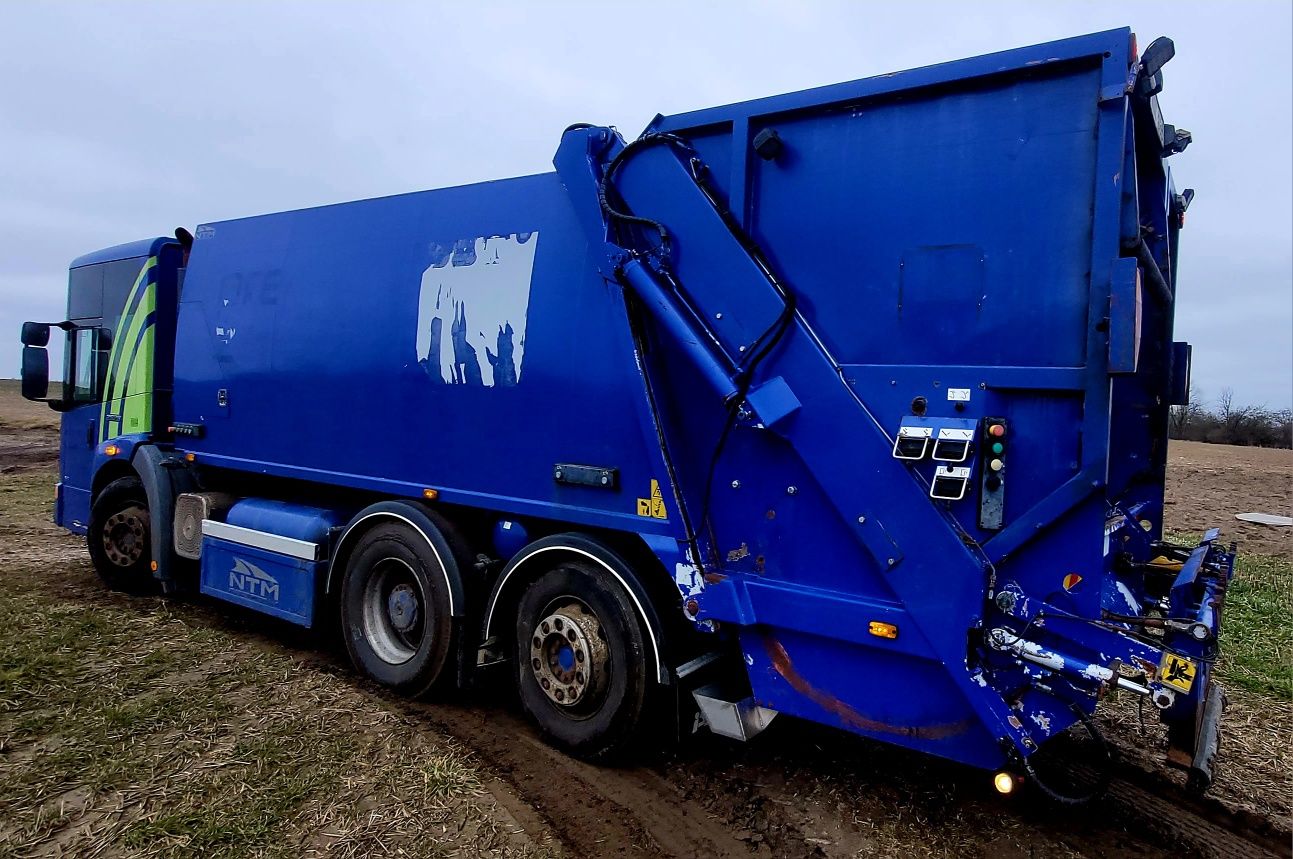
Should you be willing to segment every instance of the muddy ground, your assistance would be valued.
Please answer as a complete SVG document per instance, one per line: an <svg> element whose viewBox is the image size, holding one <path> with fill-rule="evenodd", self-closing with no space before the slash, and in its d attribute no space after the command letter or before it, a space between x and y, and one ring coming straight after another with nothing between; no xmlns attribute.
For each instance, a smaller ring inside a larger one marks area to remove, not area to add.
<svg viewBox="0 0 1293 859"><path fill-rule="evenodd" d="M408 702L393 698L355 678L336 649L308 633L199 598L172 600L132 598L103 591L91 570L81 540L58 531L47 521L57 457L50 413L17 400L0 387L0 607L12 612L0 637L0 855L407 855L624 857L1081 856L1237 855L1237 850L1196 818L1170 819L1176 776L1161 773L1127 706L1113 708L1104 722L1142 781L1167 790L1167 806L1150 807L1129 787L1088 810L1072 812L994 795L984 773L782 718L755 742L744 746L708 736L690 740L633 768L596 768L546 748L518 712L505 683L447 702ZM1170 526L1189 532L1248 509L1286 513L1293 453L1173 445ZM1288 844L1290 703L1241 692L1233 696L1227 723L1246 737L1224 749L1213 809L1250 811L1259 828ZM62 659L24 673L23 648L44 636ZM195 697L206 703L132 724L126 716ZM1244 539L1271 553L1287 553L1287 537L1260 531ZM74 618L85 634L67 635L67 618ZM1243 855L1268 855L1248 844Z"/></svg>

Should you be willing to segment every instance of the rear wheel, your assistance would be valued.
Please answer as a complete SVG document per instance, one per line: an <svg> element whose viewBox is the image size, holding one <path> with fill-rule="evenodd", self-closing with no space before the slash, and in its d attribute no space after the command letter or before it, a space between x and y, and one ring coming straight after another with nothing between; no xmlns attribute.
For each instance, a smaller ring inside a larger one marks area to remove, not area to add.
<svg viewBox="0 0 1293 859"><path fill-rule="evenodd" d="M123 477L109 483L100 493L92 505L87 532L87 546L95 570L109 588L136 593L154 592L159 586L152 572L150 517L147 497L141 481L135 477Z"/></svg>
<svg viewBox="0 0 1293 859"><path fill-rule="evenodd" d="M621 758L643 737L652 685L647 662L647 642L632 605L623 590L581 563L566 563L546 573L527 588L519 603L516 628L517 683L520 700L549 742L578 757L599 762Z"/></svg>
<svg viewBox="0 0 1293 859"><path fill-rule="evenodd" d="M457 570L445 570L444 563L455 564L447 543L434 552L421 534L406 526L382 523L360 537L347 565L341 593L341 623L347 649L356 668L371 679L404 695L417 696L428 692L439 679L452 650L453 624L447 575L457 575Z"/></svg>

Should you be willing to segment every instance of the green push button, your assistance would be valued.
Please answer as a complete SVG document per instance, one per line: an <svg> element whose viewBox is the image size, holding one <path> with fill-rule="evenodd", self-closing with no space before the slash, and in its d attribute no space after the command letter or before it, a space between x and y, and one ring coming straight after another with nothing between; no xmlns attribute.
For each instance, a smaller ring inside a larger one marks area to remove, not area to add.
<svg viewBox="0 0 1293 859"><path fill-rule="evenodd" d="M997 442L992 445L991 449L994 454L1000 454L1004 451L1003 445L999 442Z"/></svg>

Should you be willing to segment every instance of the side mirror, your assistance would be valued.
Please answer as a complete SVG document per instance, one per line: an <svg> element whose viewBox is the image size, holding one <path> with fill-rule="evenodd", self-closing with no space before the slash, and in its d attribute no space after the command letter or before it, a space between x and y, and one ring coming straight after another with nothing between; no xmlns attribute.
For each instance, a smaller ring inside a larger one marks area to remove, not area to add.
<svg viewBox="0 0 1293 859"><path fill-rule="evenodd" d="M50 324L32 322L24 322L21 331L21 342L24 347L44 347L48 344L50 332Z"/></svg>
<svg viewBox="0 0 1293 859"><path fill-rule="evenodd" d="M48 395L49 379L48 354L43 345L24 345L22 352L21 371L21 394L26 400L45 401ZM24 343L26 343L26 326L24 326ZM48 335L48 326L45 326L46 342Z"/></svg>

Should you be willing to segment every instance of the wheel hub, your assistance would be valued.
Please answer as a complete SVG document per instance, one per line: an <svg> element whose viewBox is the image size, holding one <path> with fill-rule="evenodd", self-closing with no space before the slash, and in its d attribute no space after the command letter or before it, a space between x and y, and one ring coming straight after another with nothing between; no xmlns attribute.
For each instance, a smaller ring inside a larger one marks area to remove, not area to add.
<svg viewBox="0 0 1293 859"><path fill-rule="evenodd" d="M404 664L415 656L422 644L427 624L435 622L434 614L428 612L422 592L411 567L402 559L390 557L378 562L365 582L362 599L362 620L364 637L378 658L392 665Z"/></svg>
<svg viewBox="0 0 1293 859"><path fill-rule="evenodd" d="M418 618L418 610L417 597L410 585L401 584L393 588L388 598L387 605L388 616L393 627L400 632L407 632L415 626Z"/></svg>
<svg viewBox="0 0 1293 859"><path fill-rule="evenodd" d="M121 567L130 567L139 562L148 544L146 515L140 507L129 507L114 514L105 522L102 539L105 554L114 565Z"/></svg>
<svg viewBox="0 0 1293 859"><path fill-rule="evenodd" d="M609 675L608 649L597 617L581 603L573 602L557 607L536 625L530 643L530 667L541 689L550 700L564 707L571 707L592 696L604 686Z"/></svg>

